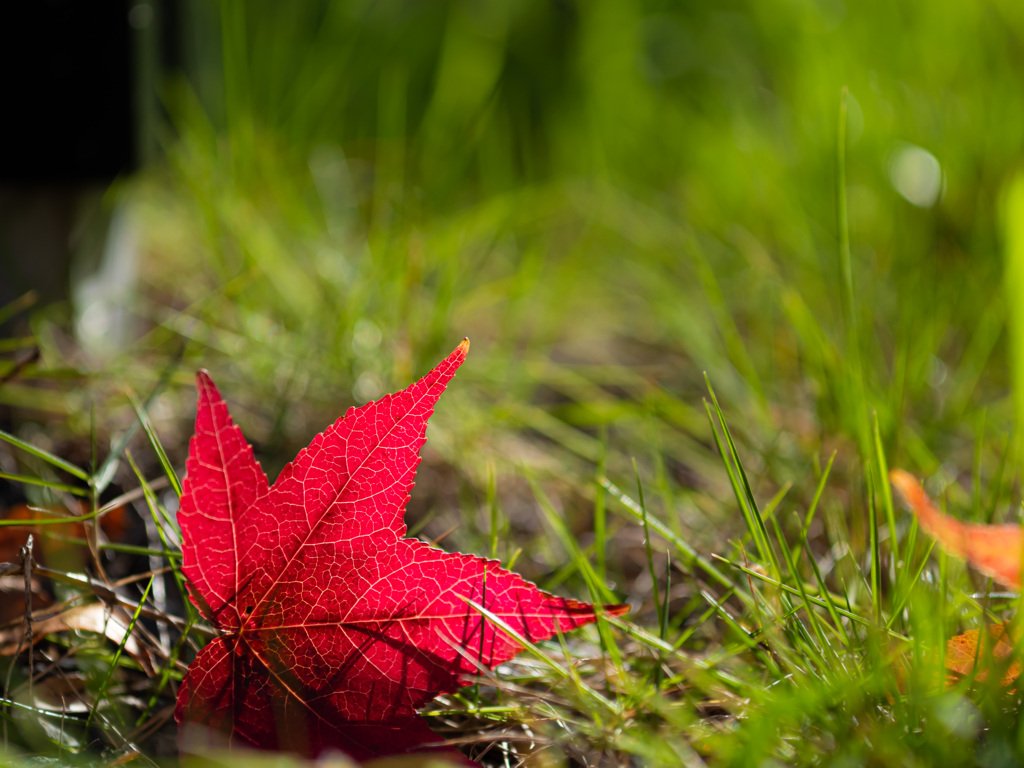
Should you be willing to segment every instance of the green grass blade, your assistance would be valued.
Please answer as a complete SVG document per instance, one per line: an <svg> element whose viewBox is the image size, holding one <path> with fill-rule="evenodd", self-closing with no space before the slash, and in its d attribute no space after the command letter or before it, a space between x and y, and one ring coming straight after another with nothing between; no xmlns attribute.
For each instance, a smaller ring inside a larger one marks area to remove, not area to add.
<svg viewBox="0 0 1024 768"><path fill-rule="evenodd" d="M150 444L157 456L164 472L176 494L180 498L182 494L182 485L175 471L159 438L153 429L146 412L132 393L129 393L129 400L143 429Z"/></svg>
<svg viewBox="0 0 1024 768"><path fill-rule="evenodd" d="M1004 446L996 473L992 481L992 495L984 518L986 522L991 522L994 520L997 507L1002 496L1004 478L1008 460L1010 459L1011 451L1011 446L1016 446L1016 441L1012 435L1007 437Z"/></svg>
<svg viewBox="0 0 1024 768"><path fill-rule="evenodd" d="M487 477L486 501L490 516L490 523L488 535L489 545L490 559L497 559L498 541L498 530L500 517L496 489L496 469L493 462L489 461L487 467Z"/></svg>
<svg viewBox="0 0 1024 768"><path fill-rule="evenodd" d="M524 474L539 505L546 521L558 540L569 556L570 560L568 564L583 577L589 588L593 603L615 603L616 598L600 578L580 547L577 539L568 528L547 495L537 482L532 472L524 467Z"/></svg>
<svg viewBox="0 0 1024 768"><path fill-rule="evenodd" d="M805 538L816 513L836 456L836 451L833 451L830 456L825 468L821 475L806 516L803 523L802 534Z"/></svg>
<svg viewBox="0 0 1024 768"><path fill-rule="evenodd" d="M593 517L593 524L595 540L596 572L602 583L606 582L607 576L606 555L607 551L607 527L606 490L600 481L607 474L608 443L607 427L602 427L600 435L600 449L598 457Z"/></svg>
<svg viewBox="0 0 1024 768"><path fill-rule="evenodd" d="M45 450L32 445L0 429L0 438L12 445L87 483L91 482L90 477L85 471Z"/></svg>
<svg viewBox="0 0 1024 768"><path fill-rule="evenodd" d="M0 308L0 325L2 325L10 319L22 311L31 307L35 304L38 298L38 293L34 290L30 290Z"/></svg>
<svg viewBox="0 0 1024 768"><path fill-rule="evenodd" d="M684 539L676 534L665 524L653 516L646 515L650 527L664 539L673 545L683 556L685 564L690 567L695 564L710 577L723 586L737 589L737 594L744 594L724 573L708 560L701 555ZM622 507L631 514L636 522L642 523L645 517L645 513L637 502L626 494L606 477L602 477L600 481L602 486L619 502Z"/></svg>
<svg viewBox="0 0 1024 768"><path fill-rule="evenodd" d="M36 477L10 473L0 472L0 478L15 482L44 487L55 491L66 492L76 496L85 497L89 496L91 492L88 488L59 483Z"/></svg>
<svg viewBox="0 0 1024 768"><path fill-rule="evenodd" d="M809 642L808 647L813 653L821 669L827 669L832 665L825 660L822 654L825 649L832 648L821 627L821 621L815 606L811 603L802 579L797 569L795 560L776 518L772 517L772 524L784 559L792 579L795 584L804 607L804 612L818 640L818 645Z"/></svg>
<svg viewBox="0 0 1024 768"><path fill-rule="evenodd" d="M126 451L126 456L144 494L144 498L153 520L154 526L164 548L162 554L169 562L180 597L182 604L185 608L187 618L190 623L196 621L199 612L190 599L186 578L181 570L180 555L176 550L176 545L168 541L161 519L166 520L167 516L157 501L148 482L147 482L136 464L130 451ZM175 527L171 525L171 529L177 531Z"/></svg>
<svg viewBox="0 0 1024 768"><path fill-rule="evenodd" d="M875 620L882 621L881 566L881 559L878 532L877 510L871 476L869 472L868 477L868 516L870 555L870 569L871 589Z"/></svg>
<svg viewBox="0 0 1024 768"><path fill-rule="evenodd" d="M679 650L711 617L717 613L721 606L732 597L733 590L726 590L714 605L709 606L701 616L694 622L680 633L672 645L673 650Z"/></svg>
<svg viewBox="0 0 1024 768"><path fill-rule="evenodd" d="M902 588L902 594L894 605L890 616L885 625L886 629L890 629L899 617L910 598L913 590L913 586L919 581L924 569L927 565L929 561L930 555L936 544L934 540L929 543L929 545L911 579L906 580ZM913 551L908 548L908 552Z"/></svg>
<svg viewBox="0 0 1024 768"><path fill-rule="evenodd" d="M870 454L870 442L867 419L867 409L859 328L859 319L855 295L850 239L846 175L847 113L848 89L844 85L841 91L837 138L837 166L836 191L842 309L846 334L846 354L849 370L841 381L845 382L853 412L855 431L862 457L866 462Z"/></svg>
<svg viewBox="0 0 1024 768"><path fill-rule="evenodd" d="M661 617L660 630L660 635L663 640L668 641L669 631L669 605L671 593L671 557L670 553L666 553L665 578L665 597L660 613Z"/></svg>
<svg viewBox="0 0 1024 768"><path fill-rule="evenodd" d="M705 658L683 653L641 627L620 617L609 616L605 618L607 623L627 636L650 648L653 652L673 656L689 666L713 674L717 680L736 690L747 689L747 683L741 678L726 670L719 669ZM717 601L709 594L703 593L702 598L710 604L710 611L717 612L724 609L725 600ZM750 636L741 626L735 625L737 632L745 636ZM755 642L751 647L757 647Z"/></svg>
<svg viewBox="0 0 1024 768"><path fill-rule="evenodd" d="M1024 309L1019 298L1024 294L1024 174L1019 171L1014 174L1005 191L1003 202L1003 225L1005 245L1005 265L1003 276L1007 310L1008 345L1010 354L1010 368L1015 428L1016 433L1024 432Z"/></svg>
<svg viewBox="0 0 1024 768"><path fill-rule="evenodd" d="M92 520L110 510L109 506L94 510L78 515L34 518L30 520L18 519L4 519L0 520L0 527L14 527L28 525L34 526L43 525L59 525L78 522L84 522ZM40 511L45 512L50 510L43 510L36 507L29 507L34 511Z"/></svg>
<svg viewBox="0 0 1024 768"><path fill-rule="evenodd" d="M888 465L882 443L877 412L873 412L873 445L882 501L890 538L889 546L893 560L893 576L898 578L895 564L903 561L898 539L894 508L891 487L889 481Z"/></svg>
<svg viewBox="0 0 1024 768"><path fill-rule="evenodd" d="M757 570L733 562L723 557L716 555L716 559L742 572L748 576L759 580L788 592L795 596L799 596L799 590L769 576ZM848 603L847 607L842 609L836 608L838 614L859 625L872 626L872 620L857 613ZM808 599L813 603L827 609L827 601L819 597L808 595ZM894 631L889 631L888 635L905 641L907 637Z"/></svg>
<svg viewBox="0 0 1024 768"><path fill-rule="evenodd" d="M771 567L776 576L780 573L778 559L771 546L764 521L756 505L725 420L707 376L705 380L709 390L718 420L717 426L711 408L705 399L704 404L715 442L720 454L736 499L762 562ZM720 427L726 443L719 433Z"/></svg>
<svg viewBox="0 0 1024 768"><path fill-rule="evenodd" d="M572 680L576 687L583 695L614 713L619 711L620 705L614 702L581 682L577 676L573 676L568 670L554 660L540 648L519 633L500 617L481 605L468 598L460 597L464 602L479 613L505 634L527 649L533 656L541 661L562 678L566 678Z"/></svg>
<svg viewBox="0 0 1024 768"><path fill-rule="evenodd" d="M155 576L151 576L120 642L113 658L110 663L105 676L96 695L95 702L86 721L86 729L88 727L106 696L106 690L115 669L126 644L131 635L140 616L144 605L155 581Z"/></svg>
<svg viewBox="0 0 1024 768"><path fill-rule="evenodd" d="M807 540L804 537L801 541L802 550L806 552L808 562L815 577L822 603L828 612L832 621L832 628L846 647L851 645L850 638L843 623L840 618L840 612L836 605L831 592L828 588L820 569Z"/></svg>
<svg viewBox="0 0 1024 768"><path fill-rule="evenodd" d="M140 426L144 426L144 420L137 418L124 433L96 472L94 484L97 494L102 493L113 479L118 461L137 432ZM184 350L183 346L174 358L164 368L159 379L147 397L141 410L147 413L158 395L162 392L169 382L174 372L178 369L181 355ZM180 485L174 472L170 470L169 479L173 476L172 485L181 496ZM161 459L162 464L167 460L165 453ZM170 467L168 461L165 471ZM132 402L133 408L136 403Z"/></svg>
<svg viewBox="0 0 1024 768"><path fill-rule="evenodd" d="M637 485L638 499L641 508L645 550L649 573L652 583L653 598L659 627L665 622L662 614L663 608L658 585L658 576L654 564L653 553L642 484L637 464L633 458L633 467Z"/></svg>
<svg viewBox="0 0 1024 768"><path fill-rule="evenodd" d="M141 726L150 716L160 702L162 693L171 679L180 679L180 674L176 668L177 662L188 641L194 625L194 619L190 616L184 624L180 635L172 648L166 663L160 670L160 677L153 691L145 709L140 715L136 722L136 727Z"/></svg>

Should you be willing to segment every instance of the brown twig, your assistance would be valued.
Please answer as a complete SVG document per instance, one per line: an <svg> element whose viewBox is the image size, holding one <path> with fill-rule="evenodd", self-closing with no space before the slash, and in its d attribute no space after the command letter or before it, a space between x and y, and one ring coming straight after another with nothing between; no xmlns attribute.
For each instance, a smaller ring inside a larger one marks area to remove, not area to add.
<svg viewBox="0 0 1024 768"><path fill-rule="evenodd" d="M33 660L33 651L32 602L34 593L32 588L33 554L34 536L29 534L25 545L20 548L20 554L25 584L24 594L25 606L24 612L25 632L23 641L27 643L28 651L28 678L29 694L31 699Z"/></svg>
<svg viewBox="0 0 1024 768"><path fill-rule="evenodd" d="M16 378L31 364L39 360L41 354L40 349L37 345L28 353L15 362L11 369L4 373L0 378L0 384L7 383Z"/></svg>

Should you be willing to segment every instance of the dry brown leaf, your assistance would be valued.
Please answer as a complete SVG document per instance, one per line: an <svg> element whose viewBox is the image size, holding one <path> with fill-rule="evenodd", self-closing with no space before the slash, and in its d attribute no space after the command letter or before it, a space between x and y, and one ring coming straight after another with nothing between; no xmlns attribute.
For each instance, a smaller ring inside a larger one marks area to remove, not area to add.
<svg viewBox="0 0 1024 768"><path fill-rule="evenodd" d="M25 580L23 575L0 576L0 627L16 621L25 614ZM33 577L31 581L31 608L34 613L41 611L53 603L39 579Z"/></svg>
<svg viewBox="0 0 1024 768"><path fill-rule="evenodd" d="M1014 649L1014 641L1006 626L1001 624L990 624L983 647L979 648L980 630L974 629L953 637L948 640L945 661L945 665L949 673L946 680L950 684L954 684L962 677L971 674L977 663L998 663L1005 662ZM1001 686L1006 687L1014 683L1021 674L1022 662L1016 658L1005 671L1001 680ZM989 669L981 669L975 675L975 680L982 681L987 680Z"/></svg>
<svg viewBox="0 0 1024 768"><path fill-rule="evenodd" d="M28 699L33 707L43 710L73 714L84 714L89 712L91 696L86 677L80 674L60 674L33 681L30 687L26 681L16 692L16 697L20 700Z"/></svg>
<svg viewBox="0 0 1024 768"><path fill-rule="evenodd" d="M47 635L71 630L86 631L104 635L115 644L120 645L124 640L124 648L143 668L147 673L152 674L153 668L149 654L134 635L128 633L128 621L111 613L101 602L73 607L60 613L32 623L33 643L39 642ZM12 655L26 648L24 623L0 630L0 655Z"/></svg>

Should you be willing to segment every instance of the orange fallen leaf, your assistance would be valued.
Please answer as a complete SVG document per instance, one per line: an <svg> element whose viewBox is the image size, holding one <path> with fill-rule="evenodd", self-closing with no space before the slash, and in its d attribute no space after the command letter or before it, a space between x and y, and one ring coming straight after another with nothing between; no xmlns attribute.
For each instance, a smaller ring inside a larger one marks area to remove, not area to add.
<svg viewBox="0 0 1024 768"><path fill-rule="evenodd" d="M917 516L922 528L936 539L947 552L966 560L979 571L1014 589L1020 589L1022 585L1022 567L1024 563L1024 529L1018 524L999 524L993 525L962 522L937 510L916 479L907 472L897 469L890 472L890 480Z"/></svg>
<svg viewBox="0 0 1024 768"><path fill-rule="evenodd" d="M950 673L947 677L947 684L955 684L960 677L970 675L978 662L989 662L997 664L1006 660L1014 649L1013 639L1005 625L992 623L988 627L988 637L984 642L984 647L979 648L980 630L974 629L948 639L945 666ZM1015 682L1022 672L1022 662L1016 658L1004 672L1000 685L1005 688ZM974 677L979 682L986 680L989 673L989 669L981 669Z"/></svg>
<svg viewBox="0 0 1024 768"><path fill-rule="evenodd" d="M39 525L35 521L66 515L81 515L89 511L83 502L71 502L77 505L69 508L42 509L19 504L0 510L0 519L7 521L23 521L24 524L0 526L0 563L14 563L20 560L20 550L27 542L30 535L34 537L34 558L38 563L64 571L81 571L85 568L89 554L87 549L73 540L85 539L86 529L82 522L74 520L54 525ZM25 605L24 582L20 576L2 576L0 580L0 627L16 620L23 614ZM100 527L111 541L123 541L130 523L124 506L109 510L99 518ZM46 587L34 579L31 591L33 612L53 603Z"/></svg>
<svg viewBox="0 0 1024 768"><path fill-rule="evenodd" d="M20 547L25 545L30 534L34 535L36 540L35 558L45 564L65 570L81 570L87 553L80 545L66 539L85 539L86 529L82 522L73 520L55 525L37 525L34 521L66 515L78 516L90 511L84 503L79 502L77 508L49 510L18 504L0 512L0 518L9 521L17 520L24 521L24 525L6 525L0 528L0 562L14 562L18 560ZM124 506L110 510L98 519L103 531L111 541L121 541L125 537L129 524Z"/></svg>

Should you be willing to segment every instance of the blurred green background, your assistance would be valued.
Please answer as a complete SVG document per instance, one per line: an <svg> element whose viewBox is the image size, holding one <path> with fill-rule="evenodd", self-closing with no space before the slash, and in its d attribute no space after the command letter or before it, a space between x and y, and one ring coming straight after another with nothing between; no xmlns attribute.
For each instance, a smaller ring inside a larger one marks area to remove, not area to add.
<svg viewBox="0 0 1024 768"><path fill-rule="evenodd" d="M628 478L632 458L658 489L667 519L709 541L727 538L736 515L703 408L706 371L752 464L752 482L769 497L789 482L806 502L821 464L835 449L855 503L874 417L890 459L945 482L1001 456L1013 420L1010 322L1018 290L1004 280L1002 237L1016 226L999 203L1022 150L1024 12L1017 3L734 2L715 4L652 2L250 2L134 5L141 167L80 205L68 300L19 314L32 321L5 343L9 371L0 392L15 424L47 422L46 439L73 454L91 427L112 446L134 418L122 391L152 395L151 418L180 466L190 427L192 371L206 366L236 402L271 474L314 432L349 406L405 385L469 335L472 355L445 405L428 458L449 478L420 483L480 504L490 477L519 477L524 466L562 484L561 497L587 532L598 461ZM150 47L174 39L180 67L162 68ZM41 356L25 365L18 355L37 346ZM421 512L438 501L422 490ZM848 216L848 259L840 223Z"/></svg>
<svg viewBox="0 0 1024 768"><path fill-rule="evenodd" d="M806 502L818 468L836 448L855 502L874 413L890 460L947 482L985 457L997 463L1006 441L979 436L982 422L1001 437L1012 427L1010 348L1004 333L1017 291L1005 283L1000 241L1015 219L999 212L1023 142L1024 11L1015 3L734 2L715 4L652 2L225 2L155 6L135 20L141 167L81 206L68 302L34 309L31 329L7 342L11 375L0 389L18 424L51 416L46 438L57 445L93 428L112 446L135 417L122 392L155 393L150 416L180 466L190 428L192 371L206 366L236 403L272 475L312 434L348 407L405 385L468 335L474 350L442 410L429 459L457 477L420 483L481 502L489 477L518 477L523 466L563 482L561 497L587 532L598 460L628 478L631 458L658 488L666 517L708 543L728 537L736 515L703 408L706 371L752 464L751 479L769 497L789 482ZM181 66L160 68L150 48L173 39ZM840 210L848 212L849 268L844 267ZM18 346L41 349L40 360L19 368ZM423 490L421 512L438 501Z"/></svg>

